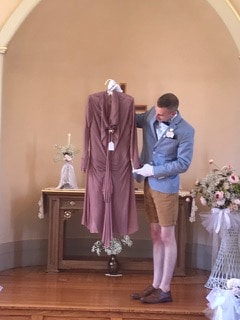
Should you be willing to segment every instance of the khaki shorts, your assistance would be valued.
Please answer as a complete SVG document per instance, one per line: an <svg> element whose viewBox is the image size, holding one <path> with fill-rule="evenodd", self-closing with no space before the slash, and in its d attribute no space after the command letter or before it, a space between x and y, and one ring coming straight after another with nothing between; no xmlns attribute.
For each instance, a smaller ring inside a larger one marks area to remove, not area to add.
<svg viewBox="0 0 240 320"><path fill-rule="evenodd" d="M164 193L151 189L147 180L145 180L144 187L144 202L148 223L159 223L160 226L172 226L176 225L177 220L178 216L178 209L179 195L178 193L172 194Z"/></svg>

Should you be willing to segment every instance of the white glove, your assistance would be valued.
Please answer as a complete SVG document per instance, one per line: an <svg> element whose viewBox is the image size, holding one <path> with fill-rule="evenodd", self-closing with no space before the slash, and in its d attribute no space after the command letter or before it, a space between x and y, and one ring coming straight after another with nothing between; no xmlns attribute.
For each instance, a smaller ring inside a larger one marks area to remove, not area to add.
<svg viewBox="0 0 240 320"><path fill-rule="evenodd" d="M134 168L133 173L136 173L145 177L153 176L154 172L153 174L153 166L152 166L148 164L143 164L145 165L141 168L139 169L135 169Z"/></svg>

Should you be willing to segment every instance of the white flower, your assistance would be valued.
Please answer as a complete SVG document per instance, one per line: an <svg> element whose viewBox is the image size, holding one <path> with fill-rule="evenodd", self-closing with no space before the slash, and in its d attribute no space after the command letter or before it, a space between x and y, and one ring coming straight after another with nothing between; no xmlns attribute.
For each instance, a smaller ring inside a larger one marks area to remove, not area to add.
<svg viewBox="0 0 240 320"><path fill-rule="evenodd" d="M227 286L238 299L240 298L240 279L234 278L230 278L232 279L227 280Z"/></svg>
<svg viewBox="0 0 240 320"><path fill-rule="evenodd" d="M132 247L133 242L128 235L126 235L121 238L113 238L111 239L109 247L106 248L100 239L93 244L91 251L92 252L96 252L99 257L100 255L103 250L107 255L115 254L114 255L120 254L124 246Z"/></svg>
<svg viewBox="0 0 240 320"><path fill-rule="evenodd" d="M99 256L102 250L102 242L100 241L96 241L92 247L91 252L96 252L98 256Z"/></svg>
<svg viewBox="0 0 240 320"><path fill-rule="evenodd" d="M222 200L217 200L216 203L218 207L221 206L219 207L224 206L225 202L225 199L220 199Z"/></svg>
<svg viewBox="0 0 240 320"><path fill-rule="evenodd" d="M168 130L167 131L165 136L168 138L172 138L170 139L174 138L174 129L173 128L171 128Z"/></svg>
<svg viewBox="0 0 240 320"><path fill-rule="evenodd" d="M232 279L227 280L227 286L230 290L231 289L235 287L240 287L240 279L234 278L230 278Z"/></svg>

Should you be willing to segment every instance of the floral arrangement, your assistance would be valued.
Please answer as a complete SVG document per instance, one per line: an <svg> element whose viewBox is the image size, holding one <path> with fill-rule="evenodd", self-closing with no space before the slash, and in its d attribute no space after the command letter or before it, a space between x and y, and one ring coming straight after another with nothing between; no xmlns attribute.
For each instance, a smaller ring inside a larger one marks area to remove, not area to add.
<svg viewBox="0 0 240 320"><path fill-rule="evenodd" d="M113 238L111 239L109 247L105 247L102 241L100 240L96 241L93 245L91 251L92 252L96 252L99 257L101 253L103 250L107 255L111 255L113 254L115 255L120 254L124 246L132 247L133 242L128 235L126 235L122 237L124 238Z"/></svg>
<svg viewBox="0 0 240 320"><path fill-rule="evenodd" d="M79 148L78 150L74 145L61 145L55 144L54 146L57 150L57 152L55 156L54 157L54 161L56 162L62 160L64 156L64 159L66 159L66 155L70 157L68 161L72 160L75 155L79 152Z"/></svg>
<svg viewBox="0 0 240 320"><path fill-rule="evenodd" d="M234 169L230 165L224 166L220 168L215 164L213 160L209 160L210 165L216 166L202 179L196 181L194 189L190 192L194 200L200 194L200 201L202 205L214 208L224 209L228 208L231 212L235 212L240 210L240 176L236 174ZM194 217L191 217L190 221L194 221Z"/></svg>
<svg viewBox="0 0 240 320"><path fill-rule="evenodd" d="M60 161L64 156L64 160L70 162L73 158L79 151L72 143L71 145L71 133L68 133L68 136L67 145L61 145L55 144L54 148L55 147L58 150L54 158L54 161Z"/></svg>

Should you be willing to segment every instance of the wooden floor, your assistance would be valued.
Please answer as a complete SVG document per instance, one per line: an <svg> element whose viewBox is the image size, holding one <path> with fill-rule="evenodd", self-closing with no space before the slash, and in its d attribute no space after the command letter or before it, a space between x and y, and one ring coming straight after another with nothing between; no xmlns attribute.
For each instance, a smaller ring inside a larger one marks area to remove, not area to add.
<svg viewBox="0 0 240 320"><path fill-rule="evenodd" d="M151 282L151 274L141 274L125 273L119 277L108 277L103 273L97 272L64 271L59 273L46 273L46 267L26 267L0 272L0 285L4 288L0 293L0 320L7 320L81 320L85 319L94 320L153 320L157 319L168 320L198 320L207 319L204 315L204 310L207 305L206 295L210 292L203 286L209 276L207 272L195 270L188 271L186 277L174 277L172 287L173 303L150 305L141 303L130 298L131 293L142 289Z"/></svg>

